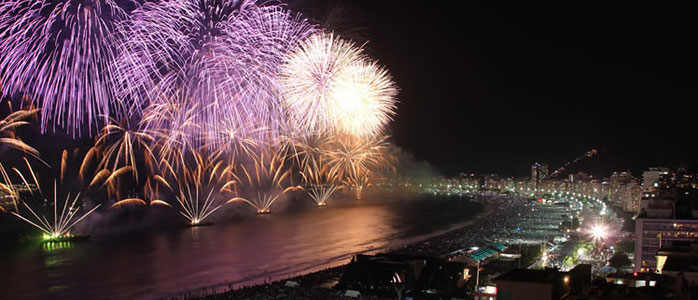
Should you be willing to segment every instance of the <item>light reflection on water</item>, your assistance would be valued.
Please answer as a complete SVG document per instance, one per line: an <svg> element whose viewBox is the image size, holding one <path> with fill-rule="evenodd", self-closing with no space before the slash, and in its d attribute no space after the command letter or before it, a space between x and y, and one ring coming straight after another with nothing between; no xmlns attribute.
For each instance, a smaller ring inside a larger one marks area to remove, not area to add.
<svg viewBox="0 0 698 300"><path fill-rule="evenodd" d="M41 299L52 298L115 299L148 298L172 295L184 290L191 290L228 283L248 284L309 271L345 262L355 253L390 246L398 246L416 237L438 231L467 221L480 209L478 204L459 198L446 199L421 199L378 204L368 204L326 208L247 219L239 222L222 223L212 226L180 228L162 232L132 233L106 238L95 237L91 241L38 246L34 245L3 252L0 258L0 282L6 283L0 291L0 299Z"/></svg>

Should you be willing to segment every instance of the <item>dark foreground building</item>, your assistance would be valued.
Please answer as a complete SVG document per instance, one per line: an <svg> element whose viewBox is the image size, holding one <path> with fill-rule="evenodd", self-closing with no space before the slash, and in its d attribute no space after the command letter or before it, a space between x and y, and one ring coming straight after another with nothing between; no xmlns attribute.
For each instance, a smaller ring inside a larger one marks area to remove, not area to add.
<svg viewBox="0 0 698 300"><path fill-rule="evenodd" d="M356 290L364 294L403 299L438 299L467 298L465 282L469 272L468 267L465 263L447 261L439 258L395 254L382 254L377 256L361 255L355 256L349 264L339 282L335 288L345 290Z"/></svg>
<svg viewBox="0 0 698 300"><path fill-rule="evenodd" d="M582 290L585 285L589 285L591 277L591 265L580 264L568 272L562 272L556 269L548 268L543 270L525 269L516 269L492 279L497 287L497 300L556 300L561 299L570 294L575 290Z"/></svg>

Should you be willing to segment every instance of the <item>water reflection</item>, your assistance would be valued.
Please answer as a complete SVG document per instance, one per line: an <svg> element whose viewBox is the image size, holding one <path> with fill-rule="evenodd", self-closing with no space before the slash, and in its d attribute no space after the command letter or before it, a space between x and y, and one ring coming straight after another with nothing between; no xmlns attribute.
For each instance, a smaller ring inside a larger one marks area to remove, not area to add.
<svg viewBox="0 0 698 300"><path fill-rule="evenodd" d="M478 204L462 199L424 199L388 203L333 207L247 219L241 222L221 223L212 226L180 228L162 232L129 233L122 236L105 238L95 237L90 241L33 247L28 246L4 254L0 259L3 270L0 274L0 282L13 282L0 290L0 299L44 299L58 296L68 298L104 298L127 299L174 295L179 291L197 289L225 283L244 283L259 282L346 262L353 253L399 245L417 236L440 230L468 220L478 210Z"/></svg>
<svg viewBox="0 0 698 300"><path fill-rule="evenodd" d="M46 242L41 244L42 249L47 252L50 252L59 250L63 249L72 248L73 244L72 242L66 241L63 241L59 242Z"/></svg>

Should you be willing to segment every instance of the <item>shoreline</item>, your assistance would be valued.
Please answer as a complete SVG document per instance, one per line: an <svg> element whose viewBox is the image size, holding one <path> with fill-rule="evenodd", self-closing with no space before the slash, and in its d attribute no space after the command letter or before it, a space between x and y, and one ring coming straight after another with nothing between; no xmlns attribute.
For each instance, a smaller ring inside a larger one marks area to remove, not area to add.
<svg viewBox="0 0 698 300"><path fill-rule="evenodd" d="M477 196L474 200L482 205L482 211L471 219L431 233L420 235L397 242L401 245L393 245L389 243L383 247L346 254L346 260L320 264L313 267L306 268L307 272L271 276L263 281L244 285L252 281L246 279L235 282L229 282L194 290L186 291L167 296L156 298L157 299L263 299L281 296L285 293L292 293L288 297L312 299L318 297L329 299L342 296L339 291L330 288L338 281L350 259L356 254L395 253L442 257L461 248L458 242L460 237L465 236L479 224L491 220L498 219L489 217L501 211L497 205L491 201L491 196ZM284 284L288 281L298 282L298 287L285 289Z"/></svg>

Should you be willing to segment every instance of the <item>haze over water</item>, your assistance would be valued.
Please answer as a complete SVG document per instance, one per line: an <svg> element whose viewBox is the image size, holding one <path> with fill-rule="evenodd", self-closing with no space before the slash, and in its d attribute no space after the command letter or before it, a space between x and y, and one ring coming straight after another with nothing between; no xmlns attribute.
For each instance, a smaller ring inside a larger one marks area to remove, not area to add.
<svg viewBox="0 0 698 300"><path fill-rule="evenodd" d="M276 214L202 227L124 233L117 236L94 237L89 241L51 248L33 243L1 250L0 255L0 281L4 287L0 291L0 299L52 299L56 298L109 299L153 298L175 295L180 292L231 283L247 285L281 277L313 271L347 262L354 253L403 245L457 227L473 218L481 209L481 205L464 198L434 198L426 196L410 200L397 199L381 203L354 204Z"/></svg>

